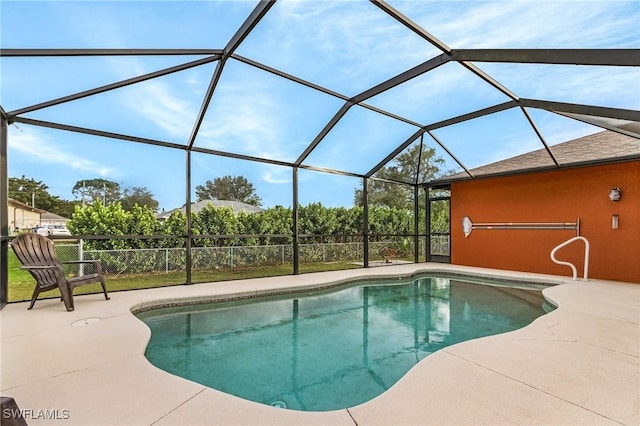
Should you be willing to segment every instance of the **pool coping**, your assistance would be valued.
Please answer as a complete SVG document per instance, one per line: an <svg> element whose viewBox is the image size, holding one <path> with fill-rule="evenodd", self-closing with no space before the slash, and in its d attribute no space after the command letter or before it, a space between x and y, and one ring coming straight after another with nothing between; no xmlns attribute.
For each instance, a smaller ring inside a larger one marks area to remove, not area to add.
<svg viewBox="0 0 640 426"><path fill-rule="evenodd" d="M68 418L53 421L63 425L268 424L366 425L371 424L515 424L635 424L639 417L640 363L640 285L598 280L574 282L565 277L436 264L409 264L384 267L161 288L112 293L110 302L98 295L78 296L75 311L67 314L56 299L38 301L33 311L26 311L26 303L9 304L0 312L2 343L1 387L3 396L13 396L21 409L67 410ZM312 289L323 283L342 285L351 281L435 272L497 276L555 284L543 290L546 299L559 308L520 330L452 345L424 359L390 389L373 400L349 409L326 412L302 412L275 408L237 398L175 376L153 367L143 356L151 331L131 313L137 308L153 306L167 300L198 300L282 291ZM52 420L32 417L27 420L30 425L51 424ZM81 321L89 322L85 327L70 326Z"/></svg>
<svg viewBox="0 0 640 426"><path fill-rule="evenodd" d="M291 287L286 289L267 289L259 291L250 291L228 295L205 295L194 298L183 298L179 297L171 302L166 302L166 298L148 302L130 309L133 315L155 310L175 307L190 306L248 300L266 297L302 294L315 291L326 291L358 284L364 282L390 282L389 275L375 274L337 280L330 282ZM448 278L472 280L481 280L485 279L499 284L534 285L549 287L562 284L564 280L554 280L546 278L507 278L494 274L474 274L470 272L456 272L445 269L429 268L397 276L399 280L410 280L426 275L430 277ZM551 300L547 301L557 307Z"/></svg>

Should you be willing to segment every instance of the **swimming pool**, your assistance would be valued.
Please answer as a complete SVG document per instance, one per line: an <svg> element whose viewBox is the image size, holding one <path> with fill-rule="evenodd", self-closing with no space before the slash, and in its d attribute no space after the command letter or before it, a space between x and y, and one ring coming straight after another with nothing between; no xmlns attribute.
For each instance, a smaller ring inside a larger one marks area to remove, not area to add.
<svg viewBox="0 0 640 426"><path fill-rule="evenodd" d="M240 301L154 310L137 315L151 328L152 334L145 356L157 367L218 390L260 403L306 411L325 411L351 407L367 401L384 392L426 356L449 345L479 337L507 332L523 327L547 311L540 286L519 286L472 282L460 278L422 277L410 280L362 283L332 290Z"/></svg>

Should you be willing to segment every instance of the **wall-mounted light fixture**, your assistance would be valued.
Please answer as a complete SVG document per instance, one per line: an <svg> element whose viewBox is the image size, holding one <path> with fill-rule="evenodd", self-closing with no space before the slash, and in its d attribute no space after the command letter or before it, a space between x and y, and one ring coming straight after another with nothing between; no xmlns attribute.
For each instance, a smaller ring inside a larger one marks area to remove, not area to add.
<svg viewBox="0 0 640 426"><path fill-rule="evenodd" d="M619 187L615 187L609 190L609 199L612 201L619 201L621 197L621 190Z"/></svg>

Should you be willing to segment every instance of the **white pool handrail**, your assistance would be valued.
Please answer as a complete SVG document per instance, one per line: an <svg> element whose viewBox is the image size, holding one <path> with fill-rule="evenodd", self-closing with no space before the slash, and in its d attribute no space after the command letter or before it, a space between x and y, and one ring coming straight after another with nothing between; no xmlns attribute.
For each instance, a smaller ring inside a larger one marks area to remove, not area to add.
<svg viewBox="0 0 640 426"><path fill-rule="evenodd" d="M562 243L557 246L552 250L550 255L552 261L558 264L569 266L573 272L573 281L577 280L577 269L572 263L564 261L557 260L555 257L555 253L560 249L572 243L577 240L582 240L585 244L584 271L583 280L587 281L588 273L589 251L590 246L588 240L584 237L580 236L576 236Z"/></svg>

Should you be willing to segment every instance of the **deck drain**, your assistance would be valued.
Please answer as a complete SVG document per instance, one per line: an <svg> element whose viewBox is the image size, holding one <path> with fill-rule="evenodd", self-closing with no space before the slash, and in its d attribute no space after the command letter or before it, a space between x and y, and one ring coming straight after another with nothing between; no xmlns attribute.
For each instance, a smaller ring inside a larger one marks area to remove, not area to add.
<svg viewBox="0 0 640 426"><path fill-rule="evenodd" d="M74 326L83 326L92 324L97 322L101 320L101 318L95 317L88 317L90 318L86 318L72 322L71 325Z"/></svg>
<svg viewBox="0 0 640 426"><path fill-rule="evenodd" d="M286 408L286 406L285 402L281 401L275 401L271 403L271 406L278 408Z"/></svg>

